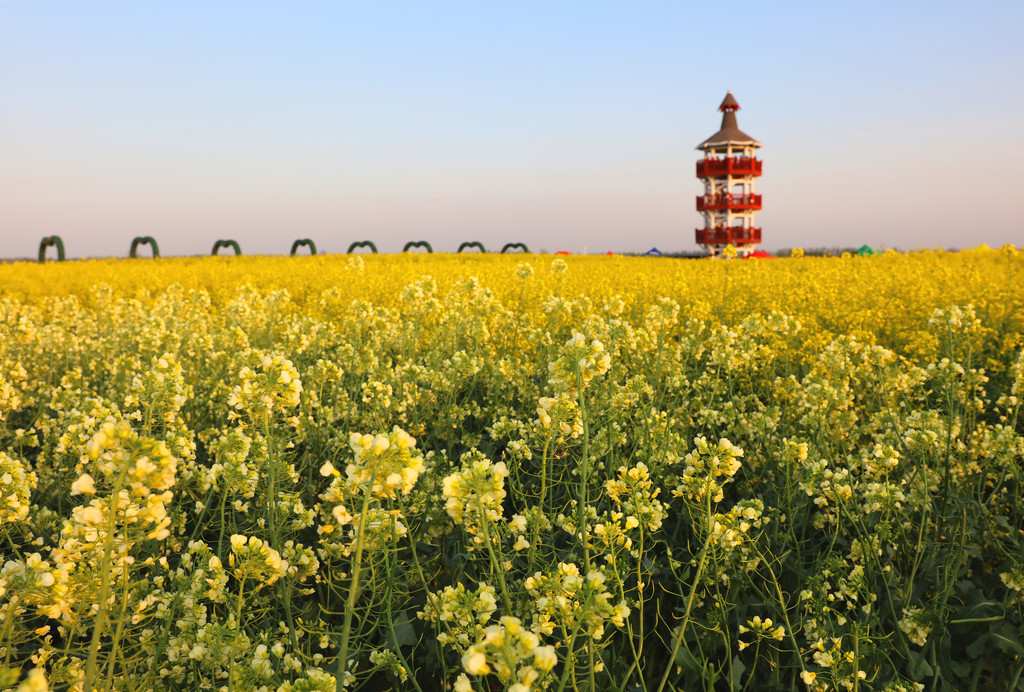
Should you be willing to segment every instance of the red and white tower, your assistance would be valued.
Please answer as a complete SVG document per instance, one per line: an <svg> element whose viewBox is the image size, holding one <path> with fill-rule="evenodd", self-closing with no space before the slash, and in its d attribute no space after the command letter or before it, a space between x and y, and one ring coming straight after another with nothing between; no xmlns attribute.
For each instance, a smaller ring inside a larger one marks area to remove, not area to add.
<svg viewBox="0 0 1024 692"><path fill-rule="evenodd" d="M755 151L763 145L738 129L736 113L740 106L729 91L718 109L723 112L721 129L696 148L704 152L704 159L697 162L697 177L704 182L704 195L696 197L697 210L704 215L705 228L696 230L696 242L712 256L719 256L728 244L734 245L739 256L745 256L755 250L761 242L761 229L754 227L754 217L762 207L762 196L754 193L755 180L762 173L762 162L754 157Z"/></svg>

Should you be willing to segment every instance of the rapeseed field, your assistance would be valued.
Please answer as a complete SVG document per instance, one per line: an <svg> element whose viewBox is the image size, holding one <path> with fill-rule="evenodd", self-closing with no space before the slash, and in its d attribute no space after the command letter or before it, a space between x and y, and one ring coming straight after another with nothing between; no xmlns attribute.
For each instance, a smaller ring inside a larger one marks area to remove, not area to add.
<svg viewBox="0 0 1024 692"><path fill-rule="evenodd" d="M641 257L429 254L104 260L0 266L0 689L31 690L739 690L887 691L1024 689L1024 421L1024 258L1011 246L861 257L702 261Z"/></svg>

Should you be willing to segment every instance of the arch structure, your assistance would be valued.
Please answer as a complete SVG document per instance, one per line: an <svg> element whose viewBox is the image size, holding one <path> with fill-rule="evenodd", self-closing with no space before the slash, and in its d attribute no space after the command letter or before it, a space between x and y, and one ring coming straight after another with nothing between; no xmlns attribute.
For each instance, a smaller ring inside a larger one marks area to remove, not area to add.
<svg viewBox="0 0 1024 692"><path fill-rule="evenodd" d="M317 255L317 249L315 244L310 238L305 238L303 239L298 239L293 242L290 252L290 256L295 256L299 248L305 246L310 249L310 255Z"/></svg>
<svg viewBox="0 0 1024 692"><path fill-rule="evenodd" d="M367 240L368 241L357 241L352 243L347 250L346 254L352 254L354 250L362 247L366 247L370 249L373 254L378 254L378 250L375 244L371 241Z"/></svg>
<svg viewBox="0 0 1024 692"><path fill-rule="evenodd" d="M65 261L65 250L63 242L60 236L55 235L42 238L39 248L38 257L39 264L45 262L46 249L51 246L56 248L57 252L57 261Z"/></svg>
<svg viewBox="0 0 1024 692"><path fill-rule="evenodd" d="M468 241L460 244L456 254L460 254L466 249L475 247L479 249L480 253L486 253L486 250L482 243L477 241Z"/></svg>
<svg viewBox="0 0 1024 692"><path fill-rule="evenodd" d="M523 243L514 242L512 243L508 243L504 245L500 253L503 254L511 250L520 249L524 253L530 253L528 247Z"/></svg>
<svg viewBox="0 0 1024 692"><path fill-rule="evenodd" d="M404 253L410 251L410 249L420 247L425 248L428 253L433 253L432 246L426 241L411 241L406 243L402 251Z"/></svg>
<svg viewBox="0 0 1024 692"><path fill-rule="evenodd" d="M238 243L233 240L218 239L215 243L212 250L211 255L217 256L221 248L233 248L237 257L242 254Z"/></svg>
<svg viewBox="0 0 1024 692"><path fill-rule="evenodd" d="M138 249L140 246L148 244L151 248L153 258L159 258L160 254L157 242L152 236L145 236L143 237L135 237L131 243L129 257L132 258L136 258Z"/></svg>

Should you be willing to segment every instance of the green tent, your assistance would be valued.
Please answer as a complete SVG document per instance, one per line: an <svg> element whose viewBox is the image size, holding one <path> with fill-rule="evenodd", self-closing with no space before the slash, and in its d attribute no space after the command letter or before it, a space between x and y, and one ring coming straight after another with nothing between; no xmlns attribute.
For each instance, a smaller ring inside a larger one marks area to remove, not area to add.
<svg viewBox="0 0 1024 692"><path fill-rule="evenodd" d="M879 253L866 244L856 250L856 254L860 256L867 256L879 254Z"/></svg>

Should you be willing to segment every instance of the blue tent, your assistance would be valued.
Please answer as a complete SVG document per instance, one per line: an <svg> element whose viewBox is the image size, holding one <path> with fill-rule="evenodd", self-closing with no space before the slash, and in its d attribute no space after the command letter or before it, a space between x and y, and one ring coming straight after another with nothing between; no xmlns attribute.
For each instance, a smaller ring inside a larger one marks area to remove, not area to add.
<svg viewBox="0 0 1024 692"><path fill-rule="evenodd" d="M663 254L655 247L652 247L650 250L643 254L648 255L659 255Z"/></svg>

